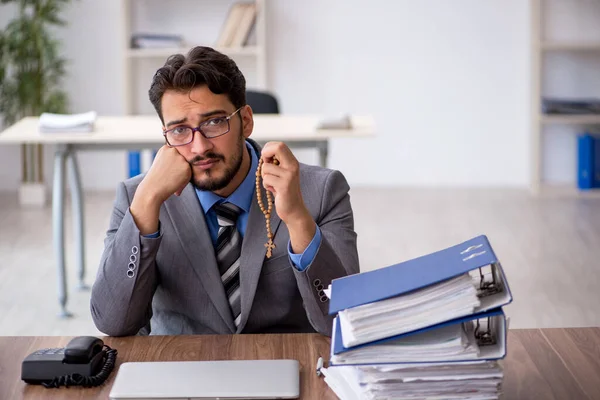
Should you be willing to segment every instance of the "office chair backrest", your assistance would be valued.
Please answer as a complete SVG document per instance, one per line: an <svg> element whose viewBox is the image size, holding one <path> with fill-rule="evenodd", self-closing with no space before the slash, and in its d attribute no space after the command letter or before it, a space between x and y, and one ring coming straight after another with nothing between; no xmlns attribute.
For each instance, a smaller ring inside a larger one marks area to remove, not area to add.
<svg viewBox="0 0 600 400"><path fill-rule="evenodd" d="M254 113L259 114L279 114L279 109L278 102L274 95L267 92L247 91L246 94L246 100L247 104L251 107Z"/></svg>

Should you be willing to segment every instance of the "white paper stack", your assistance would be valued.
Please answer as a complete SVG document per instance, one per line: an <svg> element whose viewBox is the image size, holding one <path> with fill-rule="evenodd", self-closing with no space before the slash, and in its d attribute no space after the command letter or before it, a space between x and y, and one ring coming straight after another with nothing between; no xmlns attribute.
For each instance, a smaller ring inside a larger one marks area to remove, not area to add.
<svg viewBox="0 0 600 400"><path fill-rule="evenodd" d="M95 111L78 114L64 114L42 113L39 119L39 131L42 133L60 133L91 132L94 130L94 126L97 115Z"/></svg>
<svg viewBox="0 0 600 400"><path fill-rule="evenodd" d="M477 358L480 352L474 333L474 324L470 321L469 323L449 325L437 329L402 337L372 345L359 347L339 354L333 354L330 360L332 364L340 365L345 364L368 364L433 361L445 361L460 360L466 358Z"/></svg>
<svg viewBox="0 0 600 400"><path fill-rule="evenodd" d="M414 364L401 364L386 366L368 366L362 367L342 366L321 369L328 385L340 399L344 400L431 399L455 399L478 400L499 399L503 378L503 370L499 362L487 361L478 361L474 362Z"/></svg>
<svg viewBox="0 0 600 400"><path fill-rule="evenodd" d="M480 306L480 301L477 295L476 283L468 272L455 278L430 286L418 291L384 300L347 309L339 312L344 345L346 348L412 331L473 313L475 308Z"/></svg>

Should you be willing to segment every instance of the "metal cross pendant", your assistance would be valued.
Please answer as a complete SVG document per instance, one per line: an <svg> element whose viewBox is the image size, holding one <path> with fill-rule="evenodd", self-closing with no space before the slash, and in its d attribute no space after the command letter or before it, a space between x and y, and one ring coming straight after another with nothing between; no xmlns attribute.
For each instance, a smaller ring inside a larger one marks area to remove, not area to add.
<svg viewBox="0 0 600 400"><path fill-rule="evenodd" d="M274 249L276 247L273 242L272 239L269 239L269 240L264 246L267 248L266 257L269 258L272 256L272 249Z"/></svg>

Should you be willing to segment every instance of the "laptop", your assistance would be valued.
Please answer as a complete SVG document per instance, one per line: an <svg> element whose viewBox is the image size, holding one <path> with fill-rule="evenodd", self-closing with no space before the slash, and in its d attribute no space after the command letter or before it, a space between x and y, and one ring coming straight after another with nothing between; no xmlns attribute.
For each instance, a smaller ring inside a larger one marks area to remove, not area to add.
<svg viewBox="0 0 600 400"><path fill-rule="evenodd" d="M295 360L228 360L224 361L186 361L164 362L125 362L120 366L109 395L111 400L137 400L146 399L150 400L169 399L203 400L280 399L295 399L299 397L300 387L299 362Z"/></svg>

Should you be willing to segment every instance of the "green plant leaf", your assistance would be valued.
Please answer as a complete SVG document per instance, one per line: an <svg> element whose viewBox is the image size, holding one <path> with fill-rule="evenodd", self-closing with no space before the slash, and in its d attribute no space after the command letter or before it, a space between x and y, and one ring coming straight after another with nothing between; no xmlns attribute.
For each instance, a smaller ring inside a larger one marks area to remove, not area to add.
<svg viewBox="0 0 600 400"><path fill-rule="evenodd" d="M6 56L6 50L5 48L6 40L3 32L0 31L0 87L1 87L6 76L7 63Z"/></svg>
<svg viewBox="0 0 600 400"><path fill-rule="evenodd" d="M66 22L60 18L60 14L63 8L64 4L61 4L61 2L53 1L47 1L40 6L37 10L37 17L41 20L49 24L61 26L65 26Z"/></svg>
<svg viewBox="0 0 600 400"><path fill-rule="evenodd" d="M4 30L0 30L0 113L6 124L10 124L25 116L38 115L44 112L66 113L68 108L68 99L66 93L60 89L62 80L66 75L66 61L60 54L61 43L54 36L53 26L61 26L66 23L61 17L66 6L71 0L0 0L0 4L19 3L21 12L9 22Z"/></svg>
<svg viewBox="0 0 600 400"><path fill-rule="evenodd" d="M61 91L54 91L48 95L43 106L44 112L57 113L67 113L68 103L68 98L65 92Z"/></svg>
<svg viewBox="0 0 600 400"><path fill-rule="evenodd" d="M12 124L22 117L19 106L21 105L15 100L18 88L17 84L14 80L12 81L5 81L0 88L0 109L6 125L10 125Z"/></svg>

